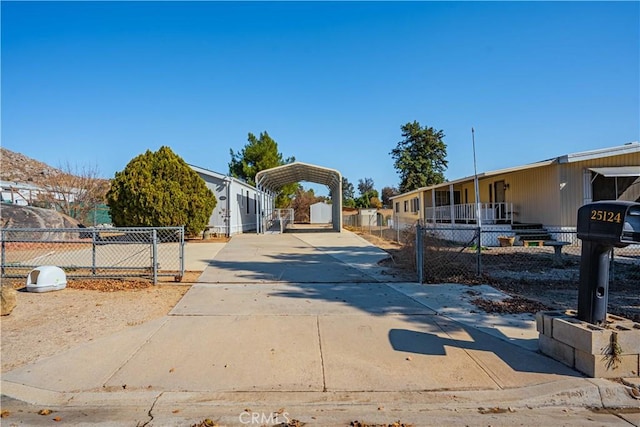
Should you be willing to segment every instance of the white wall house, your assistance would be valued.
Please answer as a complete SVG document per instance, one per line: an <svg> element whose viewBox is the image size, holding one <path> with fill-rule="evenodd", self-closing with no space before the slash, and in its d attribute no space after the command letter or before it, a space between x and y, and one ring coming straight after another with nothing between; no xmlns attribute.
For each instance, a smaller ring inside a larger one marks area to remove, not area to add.
<svg viewBox="0 0 640 427"><path fill-rule="evenodd" d="M24 206L34 205L34 203L51 198L60 201L66 200L71 203L75 201L75 195L79 190L71 188L67 192L63 193L58 192L46 187L40 186L34 184L6 181L0 181L1 192L0 197L1 202Z"/></svg>
<svg viewBox="0 0 640 427"><path fill-rule="evenodd" d="M238 179L193 165L189 165L205 182L207 186L214 192L217 202L208 224L211 231L227 236L257 230L258 213L261 209L260 203L261 199L256 188Z"/></svg>

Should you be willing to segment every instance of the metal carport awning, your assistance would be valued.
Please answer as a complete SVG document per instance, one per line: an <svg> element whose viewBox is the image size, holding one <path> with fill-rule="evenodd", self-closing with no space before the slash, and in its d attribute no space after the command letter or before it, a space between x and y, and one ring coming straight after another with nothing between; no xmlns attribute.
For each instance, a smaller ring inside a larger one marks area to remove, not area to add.
<svg viewBox="0 0 640 427"><path fill-rule="evenodd" d="M329 188L332 202L332 221L334 231L341 231L342 219L342 178L340 172L336 170L300 162L296 162L261 171L256 176L256 187L261 191L267 191L275 193L279 192L282 187L288 184L304 181L325 185Z"/></svg>
<svg viewBox="0 0 640 427"><path fill-rule="evenodd" d="M620 167L607 167L589 168L589 170L605 177L636 177L640 176L640 166L624 166Z"/></svg>

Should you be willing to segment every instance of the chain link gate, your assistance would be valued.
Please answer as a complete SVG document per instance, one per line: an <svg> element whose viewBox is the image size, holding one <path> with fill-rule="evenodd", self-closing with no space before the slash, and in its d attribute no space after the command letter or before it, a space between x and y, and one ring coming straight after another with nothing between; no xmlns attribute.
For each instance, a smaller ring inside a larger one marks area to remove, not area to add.
<svg viewBox="0 0 640 427"><path fill-rule="evenodd" d="M61 267L69 278L118 278L135 277L148 278L156 285L159 276L173 276L178 282L184 276L184 227L141 227L139 228L93 228L37 229L20 228L0 229L1 241L1 278L25 278L32 269L46 264Z"/></svg>

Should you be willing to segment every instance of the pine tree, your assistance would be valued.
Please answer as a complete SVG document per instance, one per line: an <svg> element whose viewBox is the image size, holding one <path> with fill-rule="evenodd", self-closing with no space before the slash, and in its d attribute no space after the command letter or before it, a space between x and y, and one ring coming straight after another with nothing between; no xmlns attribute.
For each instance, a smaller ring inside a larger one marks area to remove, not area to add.
<svg viewBox="0 0 640 427"><path fill-rule="evenodd" d="M165 226L185 226L185 232L189 235L195 235L204 230L217 203L215 196L199 175L168 147L163 146L157 152L147 151L131 160L123 170L116 173L106 197L112 220L114 225L135 227L146 226L160 227Z"/></svg>

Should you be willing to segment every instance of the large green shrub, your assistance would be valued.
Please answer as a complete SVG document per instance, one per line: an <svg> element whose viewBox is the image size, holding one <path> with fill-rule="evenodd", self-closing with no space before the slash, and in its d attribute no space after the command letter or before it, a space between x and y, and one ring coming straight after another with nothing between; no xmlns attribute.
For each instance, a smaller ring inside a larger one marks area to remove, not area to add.
<svg viewBox="0 0 640 427"><path fill-rule="evenodd" d="M113 224L117 226L185 226L185 232L189 235L195 235L204 230L215 207L217 202L214 194L206 185L203 179L169 148L163 146L157 152L147 151L131 160L122 172L116 172L106 197Z"/></svg>

